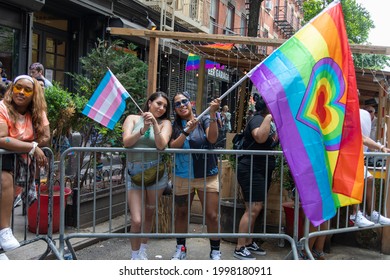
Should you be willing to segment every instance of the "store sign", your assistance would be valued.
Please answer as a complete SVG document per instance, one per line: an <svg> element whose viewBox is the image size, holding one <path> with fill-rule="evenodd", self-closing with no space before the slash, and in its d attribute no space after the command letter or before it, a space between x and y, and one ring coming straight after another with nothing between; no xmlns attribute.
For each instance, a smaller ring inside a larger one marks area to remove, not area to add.
<svg viewBox="0 0 390 280"><path fill-rule="evenodd" d="M229 82L229 74L223 70L217 69L211 68L213 69L208 69L208 75L220 79L224 81Z"/></svg>

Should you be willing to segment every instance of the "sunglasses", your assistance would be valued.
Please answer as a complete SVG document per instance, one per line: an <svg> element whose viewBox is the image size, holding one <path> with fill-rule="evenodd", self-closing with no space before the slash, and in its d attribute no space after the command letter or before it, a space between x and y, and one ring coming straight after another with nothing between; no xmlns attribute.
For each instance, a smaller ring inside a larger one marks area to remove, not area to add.
<svg viewBox="0 0 390 280"><path fill-rule="evenodd" d="M31 96L33 93L33 89L31 88L27 88L22 86L18 84L13 86L13 92L18 94L22 92L22 89L24 94L27 97Z"/></svg>
<svg viewBox="0 0 390 280"><path fill-rule="evenodd" d="M176 108L182 107L180 106L183 105L185 106L189 104L187 103L191 102L187 99L183 99L179 101L174 103L175 107Z"/></svg>

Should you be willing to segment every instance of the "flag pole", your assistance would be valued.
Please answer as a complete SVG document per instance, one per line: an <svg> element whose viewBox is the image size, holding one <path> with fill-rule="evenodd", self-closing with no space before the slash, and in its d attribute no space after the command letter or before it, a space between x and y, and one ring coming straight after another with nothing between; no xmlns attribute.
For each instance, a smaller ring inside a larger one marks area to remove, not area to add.
<svg viewBox="0 0 390 280"><path fill-rule="evenodd" d="M144 113L142 109L141 109L137 103L133 98L129 92L129 96L133 103L134 103L141 113ZM110 71L112 74L112 72L108 66L107 67L108 71Z"/></svg>
<svg viewBox="0 0 390 280"><path fill-rule="evenodd" d="M136 102L131 95L130 93L129 96L130 98L142 114L143 113L145 113L143 111Z"/></svg>
<svg viewBox="0 0 390 280"><path fill-rule="evenodd" d="M246 74L230 88L218 98L221 100L224 98L241 84L249 77L253 74L253 73L258 67L261 63L259 64ZM197 116L197 119L199 119L209 112L210 110L210 106L204 110L201 114Z"/></svg>

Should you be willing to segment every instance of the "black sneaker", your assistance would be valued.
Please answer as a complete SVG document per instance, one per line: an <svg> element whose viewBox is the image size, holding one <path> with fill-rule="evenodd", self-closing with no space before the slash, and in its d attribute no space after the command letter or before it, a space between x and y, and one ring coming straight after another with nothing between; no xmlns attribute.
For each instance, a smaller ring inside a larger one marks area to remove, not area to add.
<svg viewBox="0 0 390 280"><path fill-rule="evenodd" d="M253 242L249 245L246 245L246 247L251 253L263 256L266 255L266 251L262 249L262 248L257 245L257 243Z"/></svg>
<svg viewBox="0 0 390 280"><path fill-rule="evenodd" d="M235 249L234 252L233 256L238 259L245 260L256 260L256 258L249 252L247 248L243 246L239 250Z"/></svg>

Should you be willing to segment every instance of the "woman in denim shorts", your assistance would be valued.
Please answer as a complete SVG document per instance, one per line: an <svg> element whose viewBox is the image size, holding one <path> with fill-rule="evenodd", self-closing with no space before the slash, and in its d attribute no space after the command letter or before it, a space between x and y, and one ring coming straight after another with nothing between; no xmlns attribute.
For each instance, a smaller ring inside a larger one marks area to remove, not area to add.
<svg viewBox="0 0 390 280"><path fill-rule="evenodd" d="M138 185L134 183L131 178L137 175L144 175L146 170L151 167L156 166L161 160L161 156L156 152L147 152L143 153L137 152L128 152L127 172L130 178L127 182L128 196L128 203L130 211L131 221L131 227L130 232L133 233L150 233L152 228L152 222L156 207L156 203L161 196L168 182L167 172L158 176L156 182L151 185L145 184L145 176ZM170 103L166 94L162 92L154 92L146 101L141 115L132 114L127 117L123 125L123 143L125 148L154 148L158 150L163 150L167 147L172 131L172 126L169 119L170 113ZM147 259L146 248L147 250L147 238L131 238L131 260L143 260ZM144 213L144 220L142 220L142 213Z"/></svg>

